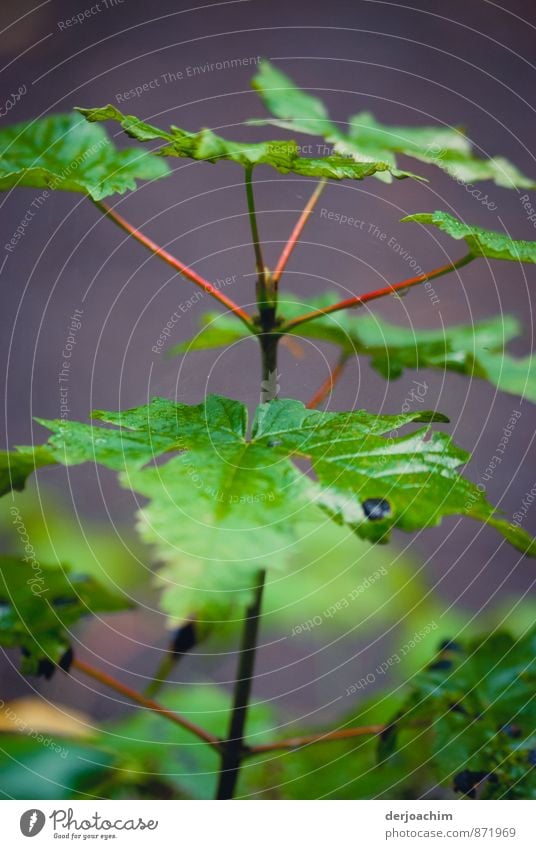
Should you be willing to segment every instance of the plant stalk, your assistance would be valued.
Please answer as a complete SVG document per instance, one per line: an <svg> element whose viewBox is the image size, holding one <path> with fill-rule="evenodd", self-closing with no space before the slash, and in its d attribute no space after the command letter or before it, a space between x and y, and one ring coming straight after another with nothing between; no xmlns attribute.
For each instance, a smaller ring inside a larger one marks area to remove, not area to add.
<svg viewBox="0 0 536 849"><path fill-rule="evenodd" d="M175 270L217 300L228 310L235 314L251 331L255 330L251 316L234 302L196 272L187 266L132 225L116 211L100 201L95 201L95 206L122 229L154 254L163 260Z"/></svg>
<svg viewBox="0 0 536 849"><path fill-rule="evenodd" d="M259 570L257 577L254 598L246 613L239 655L239 661L233 697L233 703L228 735L221 745L222 758L216 799L232 799L234 794L242 761L247 755L248 749L244 742L244 735L253 678L257 641L265 579L265 570ZM269 390L275 382L275 396L277 392L277 350L279 334L271 332L277 318L270 313L265 315L266 325L266 332L258 336L261 347L262 362L263 400L272 400Z"/></svg>
<svg viewBox="0 0 536 849"><path fill-rule="evenodd" d="M328 376L306 405L307 409L316 409L325 399L331 392L342 374L349 357L349 353L342 352L336 365L330 372Z"/></svg>
<svg viewBox="0 0 536 849"><path fill-rule="evenodd" d="M303 210L282 252L272 276L273 287L277 290L279 281L291 255L301 236L304 228L328 180L324 179L318 183Z"/></svg>
<svg viewBox="0 0 536 849"><path fill-rule="evenodd" d="M247 608L240 650L238 669L233 698L233 704L228 736L222 744L222 758L216 799L221 800L232 799L234 794L242 761L246 754L247 750L244 744L244 734L253 678L257 639L265 577L264 569L259 571L257 578L257 583L253 603Z"/></svg>
<svg viewBox="0 0 536 849"><path fill-rule="evenodd" d="M279 391L278 383L277 360L277 349L280 338L279 334L268 331L258 336L261 345L262 357L262 384L261 401L265 403L276 399Z"/></svg>
<svg viewBox="0 0 536 849"><path fill-rule="evenodd" d="M302 324L340 310L359 307L371 301L406 290L423 282L437 278L462 267L474 259L474 255L470 253L454 261L431 271L373 291L341 301L321 309L315 310L297 317L281 325L281 333L288 333L293 331Z"/></svg>
<svg viewBox="0 0 536 849"><path fill-rule="evenodd" d="M351 739L363 736L381 734L388 726L384 724L377 724L373 725L357 727L318 734L314 734L285 739L272 743L249 747L246 756L254 756L276 751L293 750L314 744L345 741Z"/></svg>
<svg viewBox="0 0 536 849"><path fill-rule="evenodd" d="M259 235L255 206L252 179L252 167L245 168L245 183L249 218L256 264L256 269L259 281L264 280L265 269L261 245Z"/></svg>
<svg viewBox="0 0 536 849"><path fill-rule="evenodd" d="M167 682L167 680L171 674L179 658L171 653L167 652L160 663L157 670L149 684L145 689L144 696L152 699L157 695Z"/></svg>
<svg viewBox="0 0 536 849"><path fill-rule="evenodd" d="M79 659L75 658L72 663L71 667L101 683L139 705L158 714L195 735L201 740L217 750L221 750L220 740L210 733L176 713L172 711L150 698L146 697L104 672Z"/></svg>

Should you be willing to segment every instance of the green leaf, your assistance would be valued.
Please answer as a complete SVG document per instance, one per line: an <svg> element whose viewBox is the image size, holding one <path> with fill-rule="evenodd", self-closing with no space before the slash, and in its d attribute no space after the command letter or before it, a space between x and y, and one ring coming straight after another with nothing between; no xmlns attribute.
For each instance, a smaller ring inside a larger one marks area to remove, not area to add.
<svg viewBox="0 0 536 849"><path fill-rule="evenodd" d="M288 76L267 61L263 61L259 66L259 71L252 80L252 87L259 92L267 108L275 117L282 119L278 126L288 127L287 122L292 124L292 129L297 132L309 133L326 137L336 137L338 132L337 126L330 120L327 109L321 100L305 92L294 85Z"/></svg>
<svg viewBox="0 0 536 849"><path fill-rule="evenodd" d="M312 512L298 471L289 462L278 462L266 451L253 444L237 441L216 449L207 443L204 448L188 452L154 469L145 469L123 477L122 483L150 499L150 504L140 512L139 528L144 540L155 545L157 555L164 565L159 576L164 590L163 607L172 617L181 620L201 608L196 618L211 621L226 618L230 603L248 601L256 572L268 563L275 568L282 568L296 539L294 516L302 518Z"/></svg>
<svg viewBox="0 0 536 849"><path fill-rule="evenodd" d="M80 534L80 525L76 507L71 503L69 487L64 487L62 494L57 487L53 489L40 480L38 488L30 487L24 492L7 499L0 499L0 536L4 541L5 551L16 551L21 542L18 531L22 531L22 524L28 534L36 560L56 567L64 563L75 563L77 573L92 576L104 587L115 593L119 585L125 593L132 595L143 589L146 599L147 581L146 552L137 539L133 528L125 524L116 525L117 533L111 534L107 525L94 517L84 516L84 535Z"/></svg>
<svg viewBox="0 0 536 849"><path fill-rule="evenodd" d="M526 398L536 403L536 358L532 355L516 358L505 351L507 343L521 334L520 324L514 317L506 315L485 319L470 325L455 325L436 330L426 330L394 325L375 315L359 315L348 310L322 316L295 329L294 334L308 338L327 341L337 345L348 354L368 357L373 368L386 379L395 379L401 376L405 369L449 371L488 381L502 391ZM338 299L335 293L328 293L305 306L292 296L281 296L282 309L287 318L294 318L306 311L324 308ZM213 341L217 325L212 325L209 341ZM197 341L200 346L203 335Z"/></svg>
<svg viewBox="0 0 536 849"><path fill-rule="evenodd" d="M397 155L401 154L437 166L456 179L468 183L492 179L497 185L509 188L535 188L535 181L526 177L504 157L481 159L473 154L471 143L459 128L427 126L419 127L381 125L370 112L363 112L349 118L347 131L330 120L328 112L321 100L299 89L289 77L265 60L252 82L274 120L250 122L256 124L268 123L292 131L320 136L329 144L333 145L334 152L349 156L359 162L383 162L389 165L389 172L376 174L381 179L389 181L397 166Z"/></svg>
<svg viewBox="0 0 536 849"><path fill-rule="evenodd" d="M10 452L0 450L0 497L13 490L19 491L23 490L28 476L37 469L42 466L56 463L50 451L42 447L21 446Z"/></svg>
<svg viewBox="0 0 536 849"><path fill-rule="evenodd" d="M384 437L411 422L433 420L433 414L416 412L394 416L373 416L363 411L344 414L317 413L323 420L311 416L288 432L273 431L288 451L310 458L317 477L316 501L334 520L349 525L362 537L376 541L386 541L391 528L396 527L408 531L439 524L443 516L460 514L494 525L515 547L536 556L536 543L522 530L497 517L489 504L474 485L459 475L456 469L469 459L469 455L452 445L450 437L445 434L422 429L409 435ZM371 517L370 508L378 506L379 514ZM311 439L306 438L307 429L311 427Z"/></svg>
<svg viewBox="0 0 536 849"><path fill-rule="evenodd" d="M312 501L367 539L384 539L392 526L410 530L438 523L443 515L463 514L494 525L515 547L535 553L533 542L525 532L499 518L474 485L459 476L456 470L469 456L453 446L447 434L422 431L399 437L398 430L411 422L445 420L438 414L411 412L393 416L375 416L364 411L345 413L323 413L307 409L298 401L276 401L259 407L249 443L245 438L245 412L237 402L209 399L208 404L231 405L233 426L229 428L227 415L222 421L200 414L208 424L204 436L195 424L191 437L185 434L185 446L190 439L195 448L160 466L123 475L123 483L153 500L142 516L146 537L166 541L160 556L167 560L178 550L186 563L213 565L217 570L229 563L245 564L246 572L259 568L264 557L286 546L293 528L287 517L297 515ZM299 473L290 460L292 456L309 457L319 480L315 483ZM387 501L388 515L371 522L362 504L370 500ZM180 523L170 521L173 515L180 517ZM173 419L176 405L170 404ZM384 433L398 433L386 439ZM203 405L194 408L197 416Z"/></svg>
<svg viewBox="0 0 536 849"><path fill-rule="evenodd" d="M166 356L171 357L183 353L200 350L205 350L229 346L241 340L254 335L245 324L234 316L213 312L207 312L199 318L200 331L191 339L180 343L167 349Z"/></svg>
<svg viewBox="0 0 536 849"><path fill-rule="evenodd" d="M434 162L439 152L462 156L470 154L471 144L461 129L442 126L424 126L416 127L384 125L377 121L370 112L362 112L349 119L349 138L358 150L369 155L382 153L377 158L389 157L393 153L399 153L417 158L424 162Z"/></svg>
<svg viewBox="0 0 536 849"><path fill-rule="evenodd" d="M465 155L454 151L447 150L439 152L430 159L419 156L415 157L436 165L462 184L471 185L476 182L491 181L500 187L510 189L534 189L536 185L535 181L522 173L516 166L503 156L495 156L488 159L481 159L473 155ZM496 205L490 204L490 209L495 209ZM485 204L487 196L481 200Z"/></svg>
<svg viewBox="0 0 536 849"><path fill-rule="evenodd" d="M24 560L8 556L0 556L0 645L9 648L22 647L24 655L22 669L27 674L37 674L45 664L57 664L69 647L69 632L81 617L90 613L119 611L132 606L127 599L118 596L103 588L95 579L69 572L64 568L52 567L39 563L31 551Z"/></svg>
<svg viewBox="0 0 536 849"><path fill-rule="evenodd" d="M415 411L392 416L370 414L364 410L335 414L310 410L295 400L273 401L258 408L248 440L246 409L240 402L210 395L203 404L189 406L164 399L121 413L97 412L96 418L115 427L85 425L70 421L42 422L54 432L45 447L57 461L69 465L91 460L120 472L121 484L150 499L139 515L139 527L145 540L152 543L162 566L158 581L164 586L163 607L178 622L198 612L208 623L227 615L230 604L249 598L256 572L268 565L282 568L305 529L321 522L325 513L366 539L386 541L393 527L409 531L439 524L443 516L462 515L494 526L521 551L536 555L536 544L526 532L499 517L474 484L460 476L457 468L468 460L468 455L452 444L449 435L424 428L400 436L400 430L410 424L447 421L441 414ZM304 457L309 461L316 478L303 474L293 461ZM176 455L167 462L152 462L172 452Z"/></svg>
<svg viewBox="0 0 536 849"><path fill-rule="evenodd" d="M113 120L118 121L129 136L143 142L157 140L166 142L157 152L161 156L187 158L214 163L223 160L232 161L248 169L260 165L267 165L284 174L295 173L304 176L339 180L344 179L360 180L377 173L391 171L394 177L401 178L416 175L390 168L389 163L368 161L358 162L351 157L338 153L332 155L314 158L301 156L299 147L295 141L267 141L259 143L246 143L227 140L206 128L194 133L172 126L169 131L162 130L138 119L131 115L125 115L113 106L107 107L77 110L91 122Z"/></svg>
<svg viewBox="0 0 536 849"><path fill-rule="evenodd" d="M91 416L104 422L146 434L152 439L156 436L171 440L171 448L194 448L205 443L208 430L213 431L212 436L215 441L227 442L237 437L245 437L247 428L247 414L242 402L216 395L209 395L204 402L197 405L189 405L173 402L165 398L156 398L148 405L121 412L94 411Z"/></svg>
<svg viewBox="0 0 536 849"><path fill-rule="evenodd" d="M338 346L348 355L368 357L371 365L380 375L390 380L400 378L405 369L449 371L488 381L502 391L526 398L536 403L536 359L534 355L515 357L504 351L508 342L520 335L521 329L518 320L508 315L483 320L470 325L456 325L437 330L425 330L391 324L377 315L358 314L350 309L322 316L299 326L293 331L293 335L329 342ZM172 356L197 350L211 349L233 344L251 335L247 327L234 317L215 313L205 313L200 320L200 331L191 339L169 349L167 355ZM279 300L282 315L289 320L309 311L324 308L337 301L337 294L328 292L321 296L305 300L289 293L280 293Z"/></svg>
<svg viewBox="0 0 536 849"><path fill-rule="evenodd" d="M0 189L6 190L18 186L80 192L88 195L95 201L113 194L135 189L137 180L154 180L165 176L170 172L166 163L146 152L138 150L118 150L111 141L103 128L92 126L75 114L55 115L31 122L19 124L0 130Z"/></svg>
<svg viewBox="0 0 536 849"><path fill-rule="evenodd" d="M192 406L177 404L163 398L154 398L151 404L120 412L93 411L92 417L106 423L116 425L119 429L103 428L64 419L48 420L36 418L39 423L53 432L46 446L46 450L53 461L71 465L91 461L118 471L128 468L138 468L165 453L194 448L206 443L209 428L214 429L213 437L215 444L245 433L246 421L245 408L238 402L216 396L209 396L206 402Z"/></svg>
<svg viewBox="0 0 536 849"><path fill-rule="evenodd" d="M91 745L84 745L76 741L44 736L44 742L39 734L30 737L19 734L2 734L0 738L0 752L2 756L2 768L0 772L0 793L5 799L54 800L87 799L93 788L100 799L99 787L112 773L113 756L104 749Z"/></svg>
<svg viewBox="0 0 536 849"><path fill-rule="evenodd" d="M435 226L456 240L465 240L472 256L529 263L536 263L536 242L520 240L515 240L506 234L466 224L447 213L440 211L430 213L421 213L408 216L400 220L405 222L412 221Z"/></svg>
<svg viewBox="0 0 536 849"><path fill-rule="evenodd" d="M359 355L368 357L373 368L386 379L395 379L401 376L405 369L449 371L488 381L502 391L524 397L536 403L536 358L532 355L516 358L505 351L507 343L521 334L521 328L516 318L506 315L483 320L470 325L455 325L437 330L426 330L394 325L375 315L359 315L349 310L330 315L326 315L296 328L295 335L327 341L337 345L349 355ZM328 293L305 306L292 297L282 296L282 308L288 318L293 318L306 311L325 307L336 301L336 293Z"/></svg>

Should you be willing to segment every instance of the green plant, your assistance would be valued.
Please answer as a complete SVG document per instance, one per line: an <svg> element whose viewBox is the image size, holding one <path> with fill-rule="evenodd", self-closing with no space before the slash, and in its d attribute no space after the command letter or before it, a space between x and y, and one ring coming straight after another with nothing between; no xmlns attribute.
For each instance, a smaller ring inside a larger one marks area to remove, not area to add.
<svg viewBox="0 0 536 849"><path fill-rule="evenodd" d="M55 116L0 131L0 188L26 186L85 193L106 217L220 303L226 313L202 317L202 332L174 351L219 347L251 335L259 340L262 398L250 428L244 403L212 394L193 407L165 397L121 412L93 411L94 425L67 420L36 420L52 434L42 446L22 446L2 454L0 468L2 494L23 489L28 476L42 466L94 462L117 472L120 485L147 499L138 516L138 530L157 556L161 603L173 630L169 655L148 694L139 694L73 655L67 632L84 613L125 608L125 599L58 564L45 569L35 557L2 559L0 645L23 648L25 673L51 675L57 666L86 673L164 719L205 744L207 757L221 757L217 798L232 798L243 762L265 756L282 749L313 750L315 744L347 745L356 738L380 736L380 759L391 763L399 735L457 735L454 714L444 721L444 713L485 680L479 657L496 636L465 649L471 674L457 661L446 681L429 669L394 716L375 705L354 716L350 727L276 741L263 739L262 717L257 719L261 744L245 737L266 570L282 569L327 517L371 543L387 542L393 528L410 531L438 525L445 516L460 515L491 526L524 555L535 556L536 543L517 522L510 522L489 503L481 489L458 471L470 457L445 432L429 427L449 420L436 410L383 415L361 410L337 413L318 411L350 357L367 356L380 375L393 380L406 368L439 368L485 379L500 388L536 400L536 375L531 357L517 358L504 353L504 344L518 332L517 322L502 317L439 332L412 332L346 311L454 272L478 258L536 263L536 243L516 241L506 235L467 225L444 212L418 213L404 220L438 227L466 246L460 258L428 272L337 302L330 294L307 302L278 290L284 271L318 198L329 180L422 179L396 165L398 153L435 166L462 181L492 180L502 187L531 187L535 185L504 158L478 159L460 129L386 127L365 112L349 120L347 133L331 122L322 102L300 90L280 72L265 62L253 82L278 127L320 136L333 152L314 158L303 156L296 141L233 142L205 129L195 134L175 127L165 131L111 107L78 110L81 115ZM256 270L257 315L252 314L132 226L102 199L135 188L137 179L155 180L169 175L165 158L184 157L213 163L227 159L242 167ZM179 696L168 705L153 700L174 661L242 608L246 608L229 726L208 728L190 720ZM266 266L255 211L253 175L258 165L319 180L273 271ZM533 741L525 729L514 756L496 724L514 721L516 704L491 714L475 753L475 735L456 751L468 772L456 788L468 796L492 774L487 786L494 795L511 793L529 770ZM277 350L281 341L292 334L334 343L340 350L338 365L308 404L278 397ZM117 151L98 122L116 120L132 139L160 144L156 151ZM118 754L156 772L163 775L163 766L153 752L127 750ZM525 654L507 674L535 677ZM303 474L294 461L309 461L313 474ZM126 792L103 782L99 792ZM400 429L416 424L424 425L400 435Z"/></svg>

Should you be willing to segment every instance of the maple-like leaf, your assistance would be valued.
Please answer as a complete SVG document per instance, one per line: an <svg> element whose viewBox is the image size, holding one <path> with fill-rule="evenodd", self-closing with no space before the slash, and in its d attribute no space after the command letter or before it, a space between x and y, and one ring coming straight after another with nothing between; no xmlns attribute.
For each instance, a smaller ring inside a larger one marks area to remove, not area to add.
<svg viewBox="0 0 536 849"><path fill-rule="evenodd" d="M214 163L227 159L248 169L261 165L267 165L284 174L295 173L303 176L338 180L347 179L361 180L381 172L388 172L397 178L417 177L412 173L393 167L387 162L370 160L359 162L352 157L340 152L324 156L308 157L301 155L299 145L293 140L253 142L239 142L223 138L207 128L194 133L174 126L167 130L160 129L131 115L126 115L112 105L103 107L77 109L90 122L113 120L119 123L129 136L141 142L163 141L164 145L155 152L162 156L185 158Z"/></svg>
<svg viewBox="0 0 536 849"><path fill-rule="evenodd" d="M88 425L64 420L40 422L53 432L45 447L55 461L69 465L92 461L119 471L121 484L148 499L148 504L139 511L139 527L145 540L153 544L162 566L158 580L164 585L163 608L178 622L195 612L208 620L220 619L233 601L248 599L256 572L265 567L282 568L305 524L324 522L326 514L364 538L386 542L393 527L411 531L439 524L444 516L461 515L492 525L525 554L536 555L536 544L526 532L498 515L476 486L458 473L459 468L470 458L444 433L425 427L400 436L400 430L411 424L447 420L441 414L425 411L388 416L359 411L335 413L310 410L295 400L275 400L259 406L249 435L246 408L239 401L210 395L202 404L190 406L163 399L120 413L97 412L97 419L114 427ZM294 461L309 460L314 476L305 475Z"/></svg>
<svg viewBox="0 0 536 849"><path fill-rule="evenodd" d="M0 130L0 189L6 190L19 186L27 186L46 189L78 192L89 195L92 199L98 201L112 194L135 189L138 180L153 180L169 175L169 169L164 161L143 150L120 150L116 148L102 127L92 126L74 113L62 115L53 115L37 120L11 126Z"/></svg>
<svg viewBox="0 0 536 849"><path fill-rule="evenodd" d="M347 129L331 120L327 109L320 99L300 89L293 80L269 62L264 60L252 81L253 88L257 90L264 104L274 118L267 120L254 120L254 124L270 124L296 132L320 136L340 154L350 156L357 162L381 161L390 166L386 172L379 171L375 176L385 181L390 181L400 154L411 157L421 162L437 166L454 178L467 184L490 179L500 186L510 188L534 188L536 184L534 180L526 176L504 157L496 156L485 159L474 155L472 144L460 128L444 126L393 126L382 124L369 112L362 112L349 118Z"/></svg>
<svg viewBox="0 0 536 849"><path fill-rule="evenodd" d="M126 597L115 595L101 585L92 577L81 575L63 566L51 566L37 562L28 556L25 560L9 556L0 556L0 645L7 648L21 648L23 652L22 671L28 674L41 674L50 677L55 667L69 651L72 629L84 615L120 611L133 606Z"/></svg>
<svg viewBox="0 0 536 849"><path fill-rule="evenodd" d="M516 240L506 233L488 230L474 225L468 225L448 213L440 211L430 213L418 213L407 216L401 220L407 222L415 222L427 225L433 225L457 240L465 240L470 253L474 257L486 257L494 259L530 263L536 263L536 241Z"/></svg>
<svg viewBox="0 0 536 849"><path fill-rule="evenodd" d="M536 357L532 354L520 357L511 354L505 349L509 342L521 335L521 325L515 317L506 315L484 319L468 325L454 325L434 330L392 324L379 316L348 310L322 315L295 328L291 335L329 342L337 346L348 356L365 356L377 372L387 379L398 379L407 368L424 372L429 369L452 372L488 382L502 391L536 402ZM231 345L252 335L246 326L233 316L209 312L201 316L199 332L191 339L169 349L167 354L172 356L198 350L211 349ZM335 292L312 298L281 292L279 296L279 305L282 315L289 320L311 311L325 308L336 302L338 297Z"/></svg>

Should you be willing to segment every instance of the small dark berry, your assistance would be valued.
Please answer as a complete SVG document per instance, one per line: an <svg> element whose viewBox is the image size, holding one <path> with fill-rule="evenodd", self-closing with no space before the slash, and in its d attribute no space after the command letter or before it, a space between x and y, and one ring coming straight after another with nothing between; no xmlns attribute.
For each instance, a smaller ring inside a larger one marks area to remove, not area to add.
<svg viewBox="0 0 536 849"><path fill-rule="evenodd" d="M68 672L74 659L74 654L73 650L70 645L67 650L63 654L58 661L58 665L63 671Z"/></svg>
<svg viewBox="0 0 536 849"><path fill-rule="evenodd" d="M439 650L444 651L446 650L456 652L460 652L463 650L460 644L453 640L449 639L445 639L440 642L439 646Z"/></svg>
<svg viewBox="0 0 536 849"><path fill-rule="evenodd" d="M47 680L50 680L58 667L67 672L70 668L74 657L73 649L69 646L59 659L57 664L48 658L43 657L38 659L35 675L38 677L43 677ZM24 657L31 657L31 652L23 646L21 650Z"/></svg>
<svg viewBox="0 0 536 849"><path fill-rule="evenodd" d="M55 607L63 607L71 605L76 602L76 598L62 597L58 597L53 599L52 600L51 604Z"/></svg>
<svg viewBox="0 0 536 849"><path fill-rule="evenodd" d="M439 659L428 666L429 670L448 670L452 668L452 661L445 659Z"/></svg>
<svg viewBox="0 0 536 849"><path fill-rule="evenodd" d="M369 520L374 521L385 518L391 514L391 508L389 503L387 500L379 498L371 498L364 501L362 505L365 515Z"/></svg>
<svg viewBox="0 0 536 849"><path fill-rule="evenodd" d="M398 734L398 727L396 719L387 725L380 733L379 737L378 752L379 759L383 761L388 759L392 756L396 749Z"/></svg>
<svg viewBox="0 0 536 849"><path fill-rule="evenodd" d="M188 622L176 630L171 643L170 651L176 654L184 654L191 650L196 645L197 640L194 623L192 622Z"/></svg>
<svg viewBox="0 0 536 849"><path fill-rule="evenodd" d="M56 670L56 665L50 660L46 658L39 659L36 673L37 677L44 677L46 680L50 680L53 676Z"/></svg>
<svg viewBox="0 0 536 849"><path fill-rule="evenodd" d="M476 798L476 790L478 785L485 780L491 777L489 773L480 771L463 770L454 777L453 784L453 788L455 792L461 793L471 798Z"/></svg>
<svg viewBox="0 0 536 849"><path fill-rule="evenodd" d="M528 762L532 765L536 765L536 749L532 749L530 750L529 750L527 758Z"/></svg>
<svg viewBox="0 0 536 849"><path fill-rule="evenodd" d="M514 723L510 723L502 727L502 731L510 737L514 739L519 739L522 735L522 730L520 726Z"/></svg>
<svg viewBox="0 0 536 849"><path fill-rule="evenodd" d="M463 706L459 703L454 703L450 705L449 710L452 712L459 713L465 715L467 714L467 712Z"/></svg>
<svg viewBox="0 0 536 849"><path fill-rule="evenodd" d="M55 665L48 658L40 658L37 662L37 667L35 673L36 677L44 677L48 680L51 678L55 670ZM21 652L24 658L30 658L32 654L25 646L21 646Z"/></svg>

